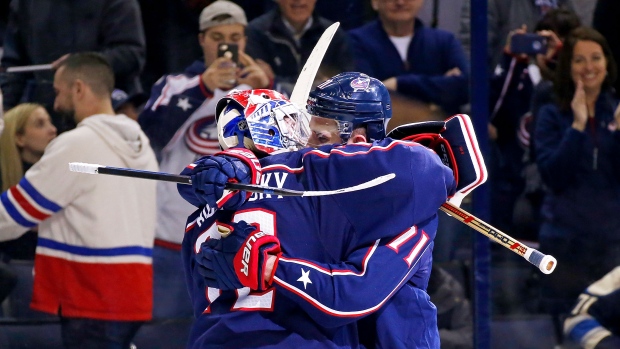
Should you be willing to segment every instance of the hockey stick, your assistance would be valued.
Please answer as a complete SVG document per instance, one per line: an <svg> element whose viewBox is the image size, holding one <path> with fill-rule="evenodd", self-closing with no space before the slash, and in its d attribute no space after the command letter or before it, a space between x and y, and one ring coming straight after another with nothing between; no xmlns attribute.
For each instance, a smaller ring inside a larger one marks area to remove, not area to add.
<svg viewBox="0 0 620 349"><path fill-rule="evenodd" d="M10 67L6 68L6 72L9 73L16 73L31 72L36 71L49 70L53 69L53 65L51 64L40 64L38 65L18 66Z"/></svg>
<svg viewBox="0 0 620 349"><path fill-rule="evenodd" d="M394 178L395 174L391 173L360 184L350 187L326 191L302 191L270 187L257 185L237 183L226 183L225 188L229 190L241 190L271 195L290 196L300 196L304 197L333 195L361 190L376 186L386 182ZM75 172L91 174L105 174L137 178L149 179L165 181L191 185L191 179L189 176L177 175L166 173L140 170L125 168L111 167L94 164L73 162L68 164L70 171Z"/></svg>
<svg viewBox="0 0 620 349"><path fill-rule="evenodd" d="M446 202L440 208L441 210L508 249L518 254L540 269L543 273L548 274L553 272L557 264L556 259L550 255L545 255L535 249L527 247L520 242L460 208ZM394 178L395 174L391 173L351 187L328 191L302 191L239 183L226 183L226 189L233 190L242 190L272 195L291 196L300 196L304 197L332 195L361 190L379 185ZM166 173L105 166L94 164L73 162L69 164L70 171L91 174L103 174L165 181L183 184L192 185L190 176L177 175Z"/></svg>
<svg viewBox="0 0 620 349"><path fill-rule="evenodd" d="M470 227L486 236L497 243L521 256L532 264L539 268L543 273L548 274L552 273L557 265L557 261L553 256L544 254L533 248L528 247L517 240L495 228L464 210L447 202L440 207L441 210Z"/></svg>
<svg viewBox="0 0 620 349"><path fill-rule="evenodd" d="M335 22L326 29L318 41L306 62L296 82L290 97L290 101L300 107L305 108L310 91L315 78L323 58L332 39L340 23L339 22Z"/></svg>

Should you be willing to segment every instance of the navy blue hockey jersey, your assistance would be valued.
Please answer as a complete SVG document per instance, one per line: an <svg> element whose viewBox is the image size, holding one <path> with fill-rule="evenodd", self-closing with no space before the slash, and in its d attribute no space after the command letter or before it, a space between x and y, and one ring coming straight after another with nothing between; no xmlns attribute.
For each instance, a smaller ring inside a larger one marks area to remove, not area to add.
<svg viewBox="0 0 620 349"><path fill-rule="evenodd" d="M418 290L423 298L430 270L432 243L437 229L437 210L453 192L455 184L451 170L443 165L436 153L416 143L386 139L372 144L362 143L344 146L331 146L269 156L261 160L263 171L261 184L295 190L334 190L359 184L390 173L396 174L395 179L368 189L336 195L315 197L285 197L255 193L237 212L217 211L204 206L189 217L183 247L183 256L191 295L197 320L190 336L190 348L234 347L323 348L346 348L358 346L357 320L374 313L387 304L402 287ZM280 239L283 251L270 289L259 294L246 288L233 291L223 291L206 287L200 274L195 270L195 255L204 241L209 238L219 238L215 220L240 220L259 224L262 231L274 234ZM185 200L198 205L190 186L178 186ZM431 318L437 316L432 308L420 315ZM378 316L376 321L384 321L382 328L388 327L389 318ZM438 339L422 338L425 342L438 343Z"/></svg>

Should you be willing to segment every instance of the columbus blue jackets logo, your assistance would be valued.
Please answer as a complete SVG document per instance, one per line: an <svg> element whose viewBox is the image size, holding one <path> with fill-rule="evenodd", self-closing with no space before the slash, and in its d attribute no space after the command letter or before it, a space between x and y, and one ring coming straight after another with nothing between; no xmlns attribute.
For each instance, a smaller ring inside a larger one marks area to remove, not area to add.
<svg viewBox="0 0 620 349"><path fill-rule="evenodd" d="M187 130L185 140L186 144L190 150L200 155L207 155L214 154L220 151L215 120L213 115L197 119Z"/></svg>
<svg viewBox="0 0 620 349"><path fill-rule="evenodd" d="M370 78L366 76L364 77L359 77L355 79L350 82L350 86L354 89L354 92L362 91L366 91L369 87L370 83Z"/></svg>

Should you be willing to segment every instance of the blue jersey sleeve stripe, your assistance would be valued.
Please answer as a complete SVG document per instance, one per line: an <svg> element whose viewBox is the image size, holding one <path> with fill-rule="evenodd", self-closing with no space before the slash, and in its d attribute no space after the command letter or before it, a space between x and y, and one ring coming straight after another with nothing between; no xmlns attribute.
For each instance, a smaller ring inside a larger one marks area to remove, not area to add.
<svg viewBox="0 0 620 349"><path fill-rule="evenodd" d="M25 177L20 180L19 185L38 205L55 213L59 211L63 208L51 200L49 200L46 198L35 189Z"/></svg>
<svg viewBox="0 0 620 349"><path fill-rule="evenodd" d="M8 195L9 191L7 190L1 194L0 199L1 202L7 212L15 222L24 227L28 227L28 228L36 226L39 222L34 222L29 220L22 215L17 209L9 198Z"/></svg>
<svg viewBox="0 0 620 349"><path fill-rule="evenodd" d="M52 240L44 238L38 238L38 244L39 246L83 256L95 256L110 257L115 256L138 255L149 257L152 257L152 250L153 249L139 246L131 246L112 248L107 248L97 249L79 246L76 246L62 243Z"/></svg>

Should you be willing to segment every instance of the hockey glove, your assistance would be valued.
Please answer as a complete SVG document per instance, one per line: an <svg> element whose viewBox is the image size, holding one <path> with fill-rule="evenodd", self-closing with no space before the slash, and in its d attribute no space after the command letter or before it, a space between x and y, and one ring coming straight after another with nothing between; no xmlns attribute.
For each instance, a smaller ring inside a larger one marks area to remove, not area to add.
<svg viewBox="0 0 620 349"><path fill-rule="evenodd" d="M457 184L456 194L447 201L459 207L463 198L476 187L484 183L487 178L486 166L482 157L470 119L467 115L459 114L444 121L433 121L408 124L400 126L391 131L387 136L396 139L410 140L421 144L435 151L441 159L442 163L452 169Z"/></svg>
<svg viewBox="0 0 620 349"><path fill-rule="evenodd" d="M279 258L281 251L279 240L275 236L266 234L261 231L257 230L255 226L249 225L244 221L227 225L218 222L218 229L223 236L221 239L209 239L201 245L201 250L196 256L198 271L205 279L207 286L224 290L228 290L246 287L261 291L267 289L271 284L264 279L264 273L268 255L274 255ZM271 280L277 266L277 259L268 279Z"/></svg>
<svg viewBox="0 0 620 349"><path fill-rule="evenodd" d="M190 174L193 188L196 196L202 205L208 205L214 208L216 207L231 210L236 210L250 197L251 193L244 191L229 191L225 189L226 182L233 182L247 184L258 184L260 180L261 166L255 155L249 150L242 148L233 148L218 153L212 156L206 156L195 162L195 166Z"/></svg>

